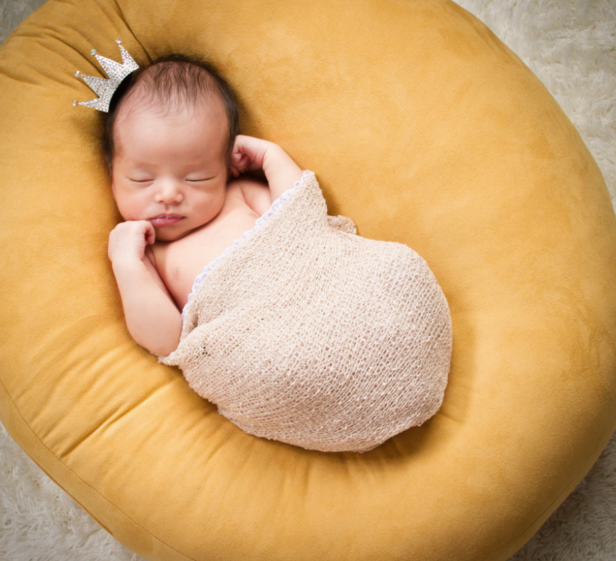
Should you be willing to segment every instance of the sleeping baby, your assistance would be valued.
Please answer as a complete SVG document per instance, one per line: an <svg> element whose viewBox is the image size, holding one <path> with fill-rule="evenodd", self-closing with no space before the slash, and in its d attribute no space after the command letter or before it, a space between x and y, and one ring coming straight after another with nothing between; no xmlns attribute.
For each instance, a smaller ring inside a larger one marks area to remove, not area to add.
<svg viewBox="0 0 616 561"><path fill-rule="evenodd" d="M115 91L109 105L105 146L113 196L124 220L110 232L108 252L121 297L127 327L134 340L165 364L179 366L191 389L218 406L218 411L249 434L316 450L368 452L395 435L432 417L442 404L450 363L452 341L451 322L447 301L426 262L408 246L399 243L371 240L358 236L350 218L330 216L314 173L300 168L282 148L273 142L239 134L237 105L230 87L209 63L181 56L168 56L130 74ZM246 174L261 170L267 181Z"/></svg>
<svg viewBox="0 0 616 561"><path fill-rule="evenodd" d="M202 269L235 240L254 226L256 221L286 189L302 176L302 171L280 147L270 142L238 134L238 113L230 90L199 65L172 61L160 61L141 72L130 91L111 107L108 117L107 159L112 180L112 191L120 213L126 221L116 226L109 236L109 254L121 294L127 326L135 341L156 355L168 355L178 347L182 324L180 311L185 307L195 279ZM264 169L269 185L239 173L248 170Z"/></svg>

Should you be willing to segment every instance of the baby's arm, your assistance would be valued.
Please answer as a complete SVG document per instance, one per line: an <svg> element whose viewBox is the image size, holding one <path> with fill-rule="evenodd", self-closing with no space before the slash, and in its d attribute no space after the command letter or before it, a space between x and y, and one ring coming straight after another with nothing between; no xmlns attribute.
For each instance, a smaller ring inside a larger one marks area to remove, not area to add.
<svg viewBox="0 0 616 561"><path fill-rule="evenodd" d="M113 270L121 296L127 328L135 341L155 355L167 356L178 347L182 326L181 314L166 290L164 291L154 278L154 274L159 275L145 255L145 247L147 243L153 243L155 236L154 228L149 221L127 221L117 225L110 234L108 254L113 266Z"/></svg>
<svg viewBox="0 0 616 561"><path fill-rule="evenodd" d="M231 170L234 178L247 170L263 169L268 182L271 193L271 202L275 201L284 191L293 187L294 183L302 177L302 170L279 145L269 141L244 135L237 135L232 153Z"/></svg>

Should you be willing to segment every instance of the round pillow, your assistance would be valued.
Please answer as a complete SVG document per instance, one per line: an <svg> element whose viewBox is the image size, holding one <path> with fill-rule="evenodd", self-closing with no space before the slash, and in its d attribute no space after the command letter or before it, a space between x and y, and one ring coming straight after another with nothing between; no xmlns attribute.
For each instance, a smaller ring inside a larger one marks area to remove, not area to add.
<svg viewBox="0 0 616 561"><path fill-rule="evenodd" d="M303 2L223 0L171 3L160 0L50 0L19 26L0 49L0 171L3 191L2 266L0 421L29 456L118 540L149 560L403 560L504 560L521 547L575 487L601 453L616 425L616 221L602 175L573 125L532 72L475 17L448 0ZM111 196L102 153L103 114L70 103L93 98L92 92L72 74L103 75L90 50L118 60L117 37L140 64L171 52L205 54L235 89L241 105L242 133L278 142L303 169L315 170L331 213L351 217L363 237L405 243L426 260L448 299L453 325L452 365L442 407L434 417L366 453L323 453L246 434L190 389L179 370L164 365L133 342L125 326L120 299L107 256L108 234L120 219Z"/></svg>

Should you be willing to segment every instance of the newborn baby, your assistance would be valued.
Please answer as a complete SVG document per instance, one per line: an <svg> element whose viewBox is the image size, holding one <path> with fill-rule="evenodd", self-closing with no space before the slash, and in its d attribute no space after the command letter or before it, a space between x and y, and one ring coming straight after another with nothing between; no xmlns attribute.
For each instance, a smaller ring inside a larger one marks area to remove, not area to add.
<svg viewBox="0 0 616 561"><path fill-rule="evenodd" d="M158 61L132 75L116 92L109 108L106 148L114 198L124 220L110 233L108 253L121 295L127 326L136 342L158 356L161 363L180 367L192 390L218 406L218 412L249 434L321 451L368 451L409 427L421 425L440 409L448 376L452 344L451 321L447 301L426 262L407 245L359 237L350 218L330 216L315 174L297 166L281 147L269 141L238 134L238 111L230 88L210 66L179 59ZM242 174L247 171L263 169L267 183Z"/></svg>
<svg viewBox="0 0 616 561"><path fill-rule="evenodd" d="M177 348L182 328L181 311L185 306L195 278L208 263L255 225L256 221L284 191L290 188L303 172L280 147L271 142L237 134L237 109L232 94L223 81L197 64L165 60L152 64L134 77L131 90L115 94L108 118L107 159L112 180L112 191L120 213L124 219L110 234L108 253L121 295L127 327L136 342L154 354L167 355ZM239 173L263 168L269 184Z"/></svg>

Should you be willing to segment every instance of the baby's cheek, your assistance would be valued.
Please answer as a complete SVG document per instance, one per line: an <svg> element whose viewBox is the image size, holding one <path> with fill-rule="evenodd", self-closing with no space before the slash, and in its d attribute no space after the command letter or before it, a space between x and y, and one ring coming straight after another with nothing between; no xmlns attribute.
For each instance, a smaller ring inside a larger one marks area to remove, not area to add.
<svg viewBox="0 0 616 561"><path fill-rule="evenodd" d="M115 198L117 207L120 213L125 220L141 220L149 217L146 215L148 210L146 201L142 200L143 197L132 194L118 193Z"/></svg>

